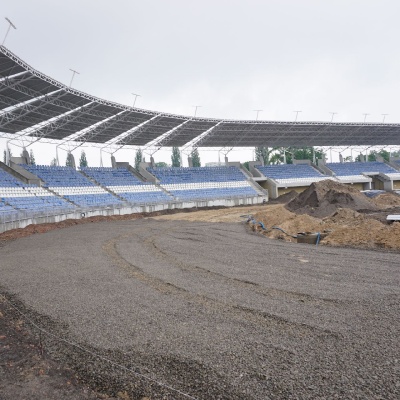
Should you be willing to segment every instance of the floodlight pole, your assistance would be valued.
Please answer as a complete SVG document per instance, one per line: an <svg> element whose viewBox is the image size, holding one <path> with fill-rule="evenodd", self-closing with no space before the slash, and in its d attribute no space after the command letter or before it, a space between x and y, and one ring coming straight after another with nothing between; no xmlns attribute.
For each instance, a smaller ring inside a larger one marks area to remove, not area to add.
<svg viewBox="0 0 400 400"><path fill-rule="evenodd" d="M135 96L133 104L132 108L133 106L134 108L136 103L137 97L141 97L141 95L133 93L130 93L134 96Z"/></svg>
<svg viewBox="0 0 400 400"><path fill-rule="evenodd" d="M366 119L368 115L371 115L368 113L363 113L364 117L364 124L366 121Z"/></svg>
<svg viewBox="0 0 400 400"><path fill-rule="evenodd" d="M5 18L6 20L9 24L7 31L2 43L3 47L11 28L11 27L15 29L15 30L17 29L15 25L6 17Z"/></svg>
<svg viewBox="0 0 400 400"><path fill-rule="evenodd" d="M264 110L258 109L256 110L252 110L256 112L256 122L258 120L259 114L262 110L263 111Z"/></svg>
<svg viewBox="0 0 400 400"><path fill-rule="evenodd" d="M301 110L295 110L294 112L296 113L295 122L296 122L298 118L298 114L302 112Z"/></svg>
<svg viewBox="0 0 400 400"><path fill-rule="evenodd" d="M387 115L390 115L388 114L382 114L383 118L382 124L383 123L385 123L385 119Z"/></svg>
<svg viewBox="0 0 400 400"><path fill-rule="evenodd" d="M79 72L75 70L70 68L70 72L71 71L73 72L69 86L70 88L72 85L72 84L75 74L80 74Z"/></svg>
<svg viewBox="0 0 400 400"><path fill-rule="evenodd" d="M195 118L197 114L197 109L203 107L199 105L193 105L195 106L191 106L195 108L194 115Z"/></svg>

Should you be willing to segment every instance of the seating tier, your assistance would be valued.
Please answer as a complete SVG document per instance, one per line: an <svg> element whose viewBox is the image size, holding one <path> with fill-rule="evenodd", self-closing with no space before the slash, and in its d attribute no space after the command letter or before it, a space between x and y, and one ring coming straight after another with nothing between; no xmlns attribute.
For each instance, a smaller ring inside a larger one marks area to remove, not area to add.
<svg viewBox="0 0 400 400"><path fill-rule="evenodd" d="M275 180L281 183L301 182L310 183L328 178L310 165L306 164L278 164L280 165L257 166L257 169L267 177Z"/></svg>
<svg viewBox="0 0 400 400"><path fill-rule="evenodd" d="M97 185L81 173L70 167L31 165L22 165L25 169L39 177L49 189L72 202L81 207L99 207L121 205L122 201L104 189Z"/></svg>
<svg viewBox="0 0 400 400"><path fill-rule="evenodd" d="M81 168L82 172L89 176L101 185L105 187L112 192L123 198L127 202L136 204L151 203L165 203L174 199L157 186L152 183L142 182L135 176L125 168L114 168L96 167L94 168Z"/></svg>
<svg viewBox="0 0 400 400"><path fill-rule="evenodd" d="M160 185L179 200L198 200L250 196L257 196L257 193L248 181L246 177L238 167L192 167L186 168L182 167L178 168L171 167L169 168L148 168L148 171L154 175L160 182Z"/></svg>
<svg viewBox="0 0 400 400"><path fill-rule="evenodd" d="M383 162L373 161L375 162L366 162L332 163L328 163L325 165L337 175L335 176L341 177L345 176L346 177L360 175L364 174L381 173L391 176L392 175L400 175L399 172L390 166Z"/></svg>

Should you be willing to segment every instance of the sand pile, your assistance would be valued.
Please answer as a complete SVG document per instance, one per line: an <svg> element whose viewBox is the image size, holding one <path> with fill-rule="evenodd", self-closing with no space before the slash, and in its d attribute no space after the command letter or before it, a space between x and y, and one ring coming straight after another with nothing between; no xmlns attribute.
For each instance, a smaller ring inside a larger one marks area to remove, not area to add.
<svg viewBox="0 0 400 400"><path fill-rule="evenodd" d="M287 209L298 214L306 214L320 218L326 217L334 214L338 208L348 208L354 210L377 210L377 205L358 190L348 185L343 184L330 180L324 180L319 182L313 183L305 190L287 204Z"/></svg>
<svg viewBox="0 0 400 400"><path fill-rule="evenodd" d="M399 195L394 192L388 192L379 195L371 199L371 200L377 207L385 209L386 208L399 207L400 205L400 195Z"/></svg>
<svg viewBox="0 0 400 400"><path fill-rule="evenodd" d="M329 232L326 237L322 239L320 243L335 246L347 246L365 248L384 248L394 250L400 250L400 223L395 223L391 225L387 225L377 220L366 214L363 214L351 209L337 209L333 215L323 218L318 218L305 214L297 214L286 209L284 205L273 205L253 215L255 220L263 222L265 226L269 229L273 226L278 226L291 235L295 235L300 232ZM287 241L296 242L297 240L285 234L278 230L263 231L259 226L255 226L255 229L269 238L280 239Z"/></svg>

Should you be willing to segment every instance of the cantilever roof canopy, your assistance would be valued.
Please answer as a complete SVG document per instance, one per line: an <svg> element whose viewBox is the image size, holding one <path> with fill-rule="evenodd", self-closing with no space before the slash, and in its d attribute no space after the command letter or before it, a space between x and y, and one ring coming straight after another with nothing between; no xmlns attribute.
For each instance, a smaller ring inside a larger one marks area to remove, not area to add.
<svg viewBox="0 0 400 400"><path fill-rule="evenodd" d="M81 142L144 146L184 146L188 144L199 147L240 147L269 146L303 146L400 145L400 124L300 122L248 121L211 119L185 116L134 108L95 97L71 88L35 70L3 46L0 46L0 132L22 136L29 136L41 139L71 140Z"/></svg>

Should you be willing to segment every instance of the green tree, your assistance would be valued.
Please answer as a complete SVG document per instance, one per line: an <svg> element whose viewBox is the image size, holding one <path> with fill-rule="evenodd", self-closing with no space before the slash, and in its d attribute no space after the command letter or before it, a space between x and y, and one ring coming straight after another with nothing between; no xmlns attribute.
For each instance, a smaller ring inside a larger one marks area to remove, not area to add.
<svg viewBox="0 0 400 400"><path fill-rule="evenodd" d="M198 148L196 148L192 151L191 155L192 159L192 163L193 167L201 167L201 163L200 156L198 150Z"/></svg>
<svg viewBox="0 0 400 400"><path fill-rule="evenodd" d="M134 164L136 171L139 171L139 167L141 162L142 162L143 158L143 154L141 149L139 148L138 148L135 155L135 160Z"/></svg>
<svg viewBox="0 0 400 400"><path fill-rule="evenodd" d="M57 159L55 158L53 158L50 164L50 166L57 166Z"/></svg>
<svg viewBox="0 0 400 400"><path fill-rule="evenodd" d="M393 151L395 152L391 152L390 155L392 158L400 158L400 151Z"/></svg>
<svg viewBox="0 0 400 400"><path fill-rule="evenodd" d="M293 164L293 157L298 160L309 160L313 162L315 156L315 159L322 159L325 154L323 150L319 149L309 146L303 147L291 147L285 148L281 150L283 156L283 151L286 151L286 164Z"/></svg>
<svg viewBox="0 0 400 400"><path fill-rule="evenodd" d="M247 162L242 163L243 166L249 171L250 171L249 166L250 161L245 161Z"/></svg>
<svg viewBox="0 0 400 400"><path fill-rule="evenodd" d="M389 161L390 155L391 154L387 151L382 149L382 150L379 151L373 150L368 154L368 161L376 161L377 157L377 156L381 156L385 161Z"/></svg>
<svg viewBox="0 0 400 400"><path fill-rule="evenodd" d="M66 166L69 167L74 167L74 165L73 156L71 152L68 152L66 160Z"/></svg>
<svg viewBox="0 0 400 400"><path fill-rule="evenodd" d="M35 157L33 151L33 149L30 149L30 161L31 165L36 165Z"/></svg>
<svg viewBox="0 0 400 400"><path fill-rule="evenodd" d="M84 167L88 167L88 164L85 151L83 150L82 149L80 157L79 164L81 168Z"/></svg>
<svg viewBox="0 0 400 400"><path fill-rule="evenodd" d="M172 162L172 167L180 167L181 165L181 160L179 147L173 147L172 150L171 160Z"/></svg>
<svg viewBox="0 0 400 400"><path fill-rule="evenodd" d="M157 162L156 164L155 162L155 167L159 168L163 168L168 167L168 164L164 162Z"/></svg>
<svg viewBox="0 0 400 400"><path fill-rule="evenodd" d="M277 147L271 147L271 148L263 146L257 146L259 147L255 147L255 157L256 161L263 161L264 165L278 164L282 162L283 160L283 156L281 150L281 148Z"/></svg>

